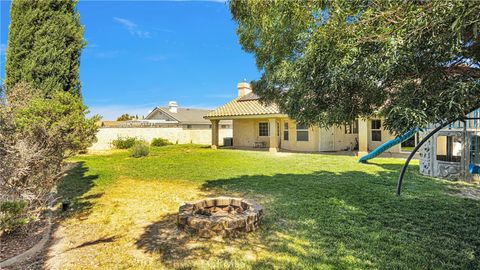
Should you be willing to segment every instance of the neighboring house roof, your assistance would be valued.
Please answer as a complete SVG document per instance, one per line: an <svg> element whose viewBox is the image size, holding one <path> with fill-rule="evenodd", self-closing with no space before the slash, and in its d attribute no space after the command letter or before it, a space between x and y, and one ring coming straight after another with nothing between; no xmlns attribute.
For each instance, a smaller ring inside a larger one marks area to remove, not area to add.
<svg viewBox="0 0 480 270"><path fill-rule="evenodd" d="M168 107L157 107L145 118L146 120L155 119L151 117L153 117L156 112L160 112L169 117L173 120L178 122L180 124L210 124L210 121L203 117L212 110L201 109L189 108L178 108L176 113L171 112ZM222 122L222 124L231 124L231 121Z"/></svg>
<svg viewBox="0 0 480 270"><path fill-rule="evenodd" d="M254 93L250 93L244 96L236 98L229 102L212 111L205 115L206 120L207 119L219 117L242 116L267 115L282 114L279 109L277 105L272 103L267 105L261 103L258 96Z"/></svg>

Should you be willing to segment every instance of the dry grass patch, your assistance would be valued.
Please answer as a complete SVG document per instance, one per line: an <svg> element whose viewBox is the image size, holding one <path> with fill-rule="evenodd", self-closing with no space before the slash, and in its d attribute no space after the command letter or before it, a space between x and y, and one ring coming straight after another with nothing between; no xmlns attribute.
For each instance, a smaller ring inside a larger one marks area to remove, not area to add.
<svg viewBox="0 0 480 270"><path fill-rule="evenodd" d="M191 183L179 180L175 181L142 181L130 179L122 179L112 185L99 197L94 189L83 196L89 198L93 205L88 216L75 215L65 220L59 227L54 236L55 243L50 251L48 265L53 269L86 269L100 267L107 269L111 269L119 265L126 268L136 269L144 269L148 266L159 267L156 258L136 247L135 243L144 232L147 226L178 210L178 204L197 199L200 194L198 186Z"/></svg>

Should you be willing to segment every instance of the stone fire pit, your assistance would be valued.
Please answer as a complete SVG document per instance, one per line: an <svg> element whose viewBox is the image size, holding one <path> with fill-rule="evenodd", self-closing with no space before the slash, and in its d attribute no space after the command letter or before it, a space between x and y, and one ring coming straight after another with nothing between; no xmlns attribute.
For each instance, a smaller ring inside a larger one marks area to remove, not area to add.
<svg viewBox="0 0 480 270"><path fill-rule="evenodd" d="M196 233L200 236L208 238L215 236L229 236L236 235L240 232L248 232L255 231L258 227L263 215L263 208L254 202L240 198L220 197L215 198L210 198L191 203L187 203L179 208L178 221L179 228Z"/></svg>

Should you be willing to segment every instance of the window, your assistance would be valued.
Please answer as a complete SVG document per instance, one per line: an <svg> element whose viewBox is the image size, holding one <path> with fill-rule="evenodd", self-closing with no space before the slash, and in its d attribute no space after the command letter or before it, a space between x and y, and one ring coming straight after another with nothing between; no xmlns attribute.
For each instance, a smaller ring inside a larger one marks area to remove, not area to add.
<svg viewBox="0 0 480 270"><path fill-rule="evenodd" d="M381 120L372 120L371 123L371 140L374 141L382 141L381 126Z"/></svg>
<svg viewBox="0 0 480 270"><path fill-rule="evenodd" d="M352 128L351 124L347 124L349 125L345 125L345 134L352 134Z"/></svg>
<svg viewBox="0 0 480 270"><path fill-rule="evenodd" d="M308 127L309 126L297 124L296 126L297 140L298 141L307 141L309 140Z"/></svg>
<svg viewBox="0 0 480 270"><path fill-rule="evenodd" d="M269 123L267 122L260 122L259 125L259 136L263 137L268 136L269 136Z"/></svg>
<svg viewBox="0 0 480 270"><path fill-rule="evenodd" d="M438 161L456 162L461 162L462 142L460 136L437 136L437 151L436 156Z"/></svg>
<svg viewBox="0 0 480 270"><path fill-rule="evenodd" d="M372 141L382 141L381 131L379 130L372 130L371 133L372 137Z"/></svg>
<svg viewBox="0 0 480 270"><path fill-rule="evenodd" d="M289 133L288 126L288 122L286 122L284 123L284 127L283 136L285 141L288 141L289 139Z"/></svg>
<svg viewBox="0 0 480 270"><path fill-rule="evenodd" d="M345 125L345 134L358 134L358 121L356 120L350 123Z"/></svg>
<svg viewBox="0 0 480 270"><path fill-rule="evenodd" d="M379 130L372 130L372 141L382 141L381 131Z"/></svg>
<svg viewBox="0 0 480 270"><path fill-rule="evenodd" d="M228 125L221 125L221 128L224 129L228 128Z"/></svg>
<svg viewBox="0 0 480 270"><path fill-rule="evenodd" d="M191 129L192 127L192 125L187 125L187 129Z"/></svg>
<svg viewBox="0 0 480 270"><path fill-rule="evenodd" d="M381 120L372 120L371 123L371 129L381 129Z"/></svg>

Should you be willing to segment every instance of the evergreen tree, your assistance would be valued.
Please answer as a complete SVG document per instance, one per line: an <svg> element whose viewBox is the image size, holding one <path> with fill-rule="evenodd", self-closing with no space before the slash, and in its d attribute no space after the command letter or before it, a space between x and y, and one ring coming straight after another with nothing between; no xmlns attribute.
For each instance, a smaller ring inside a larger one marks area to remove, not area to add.
<svg viewBox="0 0 480 270"><path fill-rule="evenodd" d="M83 38L83 28L80 23L79 14L75 8L78 1L68 0L13 0L11 6L8 44L6 56L6 76L5 83L9 88L20 82L26 82L48 95L53 91L61 90L70 92L79 96L81 85L79 77L79 70L81 50L85 45Z"/></svg>

